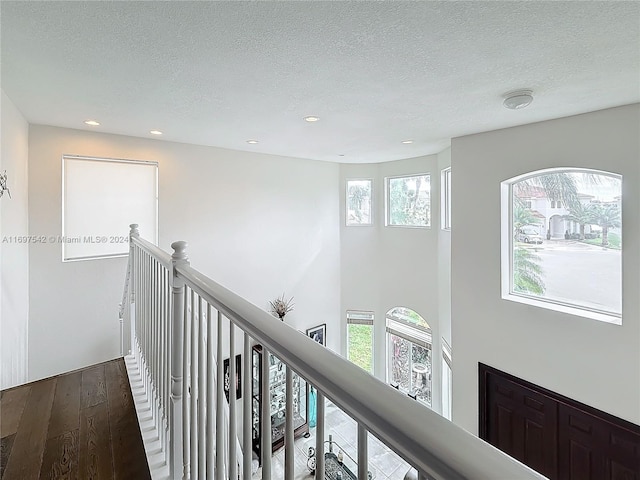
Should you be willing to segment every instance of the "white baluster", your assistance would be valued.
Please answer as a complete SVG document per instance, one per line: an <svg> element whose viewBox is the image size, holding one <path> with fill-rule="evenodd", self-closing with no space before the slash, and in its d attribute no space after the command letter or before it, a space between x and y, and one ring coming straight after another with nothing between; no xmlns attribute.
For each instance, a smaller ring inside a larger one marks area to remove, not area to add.
<svg viewBox="0 0 640 480"><path fill-rule="evenodd" d="M167 381L165 386L167 402L167 444L170 445L170 432L172 423L171 392L171 366L173 355L171 345L172 337L171 333L172 323L171 325L173 303L172 294L172 274L170 270L166 270L165 275L166 293L167 291L166 304L166 349L167 353L166 364L166 369Z"/></svg>
<svg viewBox="0 0 640 480"><path fill-rule="evenodd" d="M197 406L198 396L197 368L198 364L198 319L196 295L192 289L191 294L191 344L190 367L191 374L190 383L191 391L190 446L190 464L191 480L196 480L198 477L198 447L197 443L198 435L198 410Z"/></svg>
<svg viewBox="0 0 640 480"><path fill-rule="evenodd" d="M143 268L142 272L143 278L143 316L143 350L144 372L144 377L145 393L148 399L150 394L149 389L149 370L148 347L148 339L149 317L148 309L149 299L148 272L148 256L146 252L142 251L143 255Z"/></svg>
<svg viewBox="0 0 640 480"><path fill-rule="evenodd" d="M294 443L294 425L293 398L294 394L293 389L293 371L287 364L286 369L286 394L285 415L285 444L285 479L289 480L294 478L294 454L295 450Z"/></svg>
<svg viewBox="0 0 640 480"><path fill-rule="evenodd" d="M157 316L156 303L158 292L156 282L157 261L152 256L151 261L151 268L150 272L151 278L151 292L152 298L150 323L151 329L151 379L152 395L150 399L152 410L154 425L157 432L158 424L158 417L157 378L157 366L156 362L157 358L156 346L157 328Z"/></svg>
<svg viewBox="0 0 640 480"><path fill-rule="evenodd" d="M154 388L155 396L158 408L158 418L157 425L160 426L160 413L161 399L159 387L160 385L160 335L161 331L160 314L160 298L161 294L159 278L160 270L160 265L158 261L155 261L154 276L155 304L154 308L155 308L153 320L155 333L154 337Z"/></svg>
<svg viewBox="0 0 640 480"><path fill-rule="evenodd" d="M358 480L367 480L368 466L368 436L366 428L362 424L358 423L357 443L358 453Z"/></svg>
<svg viewBox="0 0 640 480"><path fill-rule="evenodd" d="M206 479L206 420L208 404L206 402L206 383L208 379L206 372L207 367L206 363L207 359L206 344L205 340L206 324L205 312L202 298L200 298L199 305L200 316L199 321L198 364L198 477L202 480Z"/></svg>
<svg viewBox="0 0 640 480"><path fill-rule="evenodd" d="M130 224L129 241L129 263L131 267L130 272L129 284L131 285L129 292L130 297L126 300L130 303L126 306L126 310L129 312L129 322L127 326L125 323L125 328L127 340L125 353L133 354L134 343L132 337L132 331L135 324L135 317L132 318L131 311L131 305L135 304L136 285L135 281L136 279L135 258L136 260L135 248L133 238L138 238L139 236L138 224ZM132 319L134 323L132 324Z"/></svg>
<svg viewBox="0 0 640 480"><path fill-rule="evenodd" d="M324 414L325 410L325 405L324 394L321 393L319 389L316 389L317 394L316 401L316 471L315 478L324 480L325 476L324 438L325 434L324 432L325 418Z"/></svg>
<svg viewBox="0 0 640 480"><path fill-rule="evenodd" d="M163 265L160 271L160 290L161 294L160 309L160 353L160 373L159 377L160 381L160 394L162 409L161 428L160 433L162 448L166 455L166 436L167 414L168 408L166 392L167 369L166 369L169 353L166 342L167 337L166 318L166 300L167 296L166 279L166 271Z"/></svg>
<svg viewBox="0 0 640 480"><path fill-rule="evenodd" d="M244 336L244 347L243 351L244 355L242 381L243 379L243 473L243 480L251 480L252 476L252 398L253 394L252 389L253 374L252 369L252 350L251 339L245 331Z"/></svg>
<svg viewBox="0 0 640 480"><path fill-rule="evenodd" d="M150 298L149 277L149 264L150 258L146 251L144 254L144 268L143 272L144 278L144 301L143 305L144 311L143 317L144 337L144 354L143 356L145 364L145 392L149 400L151 395L150 388L149 355L149 320L150 316L149 311Z"/></svg>
<svg viewBox="0 0 640 480"><path fill-rule="evenodd" d="M229 428L228 437L229 465L228 465L229 479L237 480L236 435L237 430L236 415L236 373L235 350L235 325L229 320Z"/></svg>
<svg viewBox="0 0 640 480"><path fill-rule="evenodd" d="M170 436L171 434L170 467L170 476L175 479L181 478L185 480L188 478L184 463L186 456L181 446L185 444L183 433L183 423L182 410L184 399L183 390L184 386L183 367L184 329L185 317L184 313L185 303L185 282L176 275L175 270L176 265L188 264L188 258L186 250L187 244L181 241L175 242L170 246L175 250L172 256L173 271L172 276L172 301L171 370L171 397L172 403Z"/></svg>
<svg viewBox="0 0 640 480"><path fill-rule="evenodd" d="M224 412L223 408L225 400L224 391L224 377L222 357L223 353L222 336L222 315L219 310L217 313L217 356L216 360L217 364L216 387L216 423L215 427L216 431L216 480L224 480Z"/></svg>
<svg viewBox="0 0 640 480"><path fill-rule="evenodd" d="M270 367L269 352L263 344L262 355L262 376L261 395L262 399L261 410L261 451L262 473L262 480L271 480L272 437L271 411L270 410L271 403L270 378L269 379Z"/></svg>
<svg viewBox="0 0 640 480"><path fill-rule="evenodd" d="M207 409L206 420L206 476L207 480L214 480L215 467L214 452L215 445L214 442L215 429L214 424L214 368L215 364L214 345L214 324L212 314L212 307L208 303L207 308L207 314L206 318L207 324L207 392L206 405Z"/></svg>
<svg viewBox="0 0 640 480"><path fill-rule="evenodd" d="M190 293L188 286L185 290L184 315L184 329L183 352L183 375L184 379L183 386L183 394L184 400L182 408L183 428L183 448L184 476L185 480L191 478L190 473L190 401L191 397L190 378L190 372L189 368L190 364L190 317L189 319L190 311L189 305Z"/></svg>
<svg viewBox="0 0 640 480"><path fill-rule="evenodd" d="M155 428L157 429L157 409L156 386L155 344L156 328L155 303L155 299L157 295L157 291L155 287L155 269L156 261L150 254L150 267L149 271L150 279L150 296L151 300L150 307L150 316L149 320L150 332L150 352L149 356L150 374L150 395L149 399L152 413L152 420Z"/></svg>
<svg viewBox="0 0 640 480"><path fill-rule="evenodd" d="M136 343L138 367L140 372L142 372L141 355L141 342L143 318L142 315L142 282L141 259L141 253L139 247L135 247L136 271L136 300Z"/></svg>

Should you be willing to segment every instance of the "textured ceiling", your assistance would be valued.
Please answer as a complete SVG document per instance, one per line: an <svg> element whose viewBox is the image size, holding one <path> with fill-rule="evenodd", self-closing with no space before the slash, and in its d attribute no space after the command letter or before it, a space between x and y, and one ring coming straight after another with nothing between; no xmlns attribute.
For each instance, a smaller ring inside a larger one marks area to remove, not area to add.
<svg viewBox="0 0 640 480"><path fill-rule="evenodd" d="M447 147L452 137L640 102L640 2L513 2L491 1L459 2L22 2L0 2L2 88L30 122L150 138L149 129L163 130L165 140L339 162L378 162L435 153ZM501 107L503 93L520 88L532 88L536 100L524 110L511 111ZM102 123L98 128L87 127L82 121L93 117ZM302 121L305 115L318 115L321 120L313 124ZM246 144L247 139L260 140L256 145Z"/></svg>

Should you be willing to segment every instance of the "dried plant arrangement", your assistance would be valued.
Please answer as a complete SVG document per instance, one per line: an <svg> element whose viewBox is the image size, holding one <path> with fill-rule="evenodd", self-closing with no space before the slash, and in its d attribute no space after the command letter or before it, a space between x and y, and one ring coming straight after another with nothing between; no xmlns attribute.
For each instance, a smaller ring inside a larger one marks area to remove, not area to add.
<svg viewBox="0 0 640 480"><path fill-rule="evenodd" d="M293 296L289 300L285 300L285 296L283 292L282 296L273 301L269 301L271 308L271 313L278 317L279 319L283 321L286 314L293 310L294 303L293 302Z"/></svg>
<svg viewBox="0 0 640 480"><path fill-rule="evenodd" d="M9 197L10 198L11 198L11 194L9 189L7 185L7 174L5 169L0 175L0 199L6 191Z"/></svg>

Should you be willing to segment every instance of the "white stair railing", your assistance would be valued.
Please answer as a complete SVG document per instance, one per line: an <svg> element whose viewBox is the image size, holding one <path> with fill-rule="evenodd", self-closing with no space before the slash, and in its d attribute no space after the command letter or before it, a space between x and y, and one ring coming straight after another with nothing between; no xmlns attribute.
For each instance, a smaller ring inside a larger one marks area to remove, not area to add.
<svg viewBox="0 0 640 480"><path fill-rule="evenodd" d="M270 352L284 362L288 369L284 480L294 480L294 459L291 375L294 371L317 389L316 452L323 452L325 435L324 400L329 399L358 423L358 480L367 479L367 432L371 433L417 470L421 479L540 479L544 477L370 375L363 370L220 285L189 265L186 242L174 242L172 256L139 237L136 225L132 225L129 279L125 297L133 300L133 348L147 377L146 389L156 404L155 421L163 435L162 443L168 454L170 477L174 479L251 480L252 418L252 345L262 344L264 360ZM226 342L229 354L230 378L235 378L235 334L243 335L243 415L238 419L235 401L226 402L223 388L221 359ZM262 435L261 458L263 480L271 479L271 435ZM270 401L263 401L261 432L271 432ZM316 479L325 479L324 455L316 455ZM263 361L263 378L269 378L269 361ZM242 448L238 443L235 426L241 425ZM263 398L269 398L269 385L265 380Z"/></svg>

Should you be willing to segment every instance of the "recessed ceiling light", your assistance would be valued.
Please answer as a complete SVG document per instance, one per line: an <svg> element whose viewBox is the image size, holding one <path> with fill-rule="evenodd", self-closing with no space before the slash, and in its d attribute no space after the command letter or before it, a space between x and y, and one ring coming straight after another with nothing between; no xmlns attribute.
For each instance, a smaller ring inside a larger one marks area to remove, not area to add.
<svg viewBox="0 0 640 480"><path fill-rule="evenodd" d="M413 142L413 140L405 140L400 143L404 144L412 144Z"/></svg>
<svg viewBox="0 0 640 480"><path fill-rule="evenodd" d="M253 139L252 139L245 141L249 144L258 144L259 142L260 141Z"/></svg>
<svg viewBox="0 0 640 480"><path fill-rule="evenodd" d="M91 126L99 126L100 124L100 123L94 120L86 120L84 123Z"/></svg>
<svg viewBox="0 0 640 480"><path fill-rule="evenodd" d="M337 156L343 157L346 155L344 154L340 154Z"/></svg>
<svg viewBox="0 0 640 480"><path fill-rule="evenodd" d="M150 130L150 132L149 133L153 135L161 135L164 133L158 130Z"/></svg>
<svg viewBox="0 0 640 480"><path fill-rule="evenodd" d="M303 119L307 122L315 122L319 121L320 118L316 116L307 116Z"/></svg>
<svg viewBox="0 0 640 480"><path fill-rule="evenodd" d="M532 90L519 90L505 94L503 104L505 108L512 109L521 109L527 107L533 101Z"/></svg>

